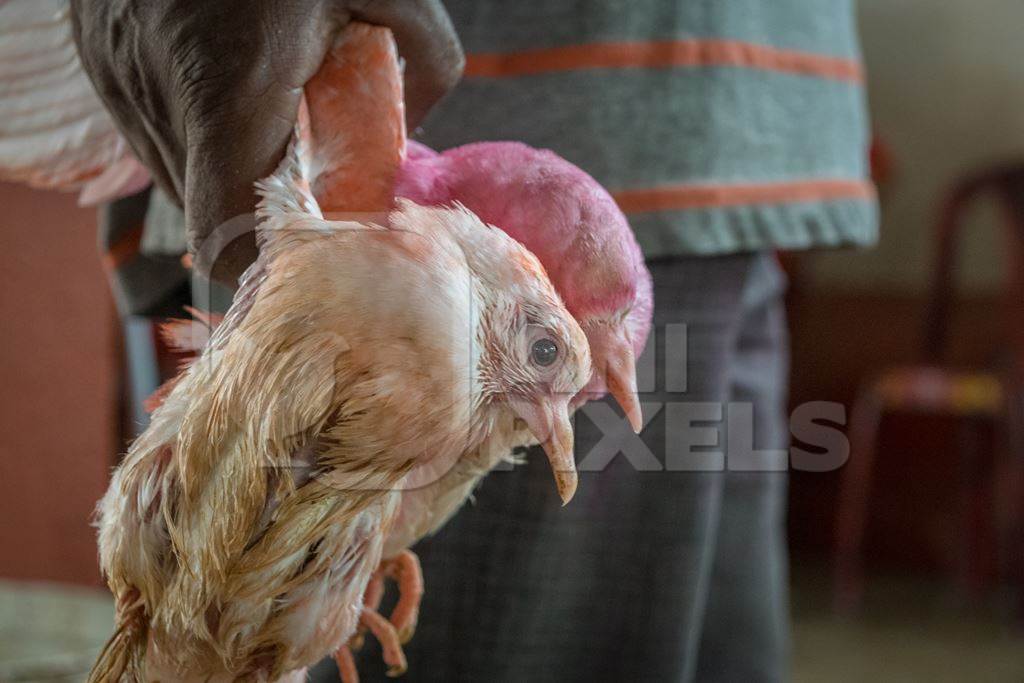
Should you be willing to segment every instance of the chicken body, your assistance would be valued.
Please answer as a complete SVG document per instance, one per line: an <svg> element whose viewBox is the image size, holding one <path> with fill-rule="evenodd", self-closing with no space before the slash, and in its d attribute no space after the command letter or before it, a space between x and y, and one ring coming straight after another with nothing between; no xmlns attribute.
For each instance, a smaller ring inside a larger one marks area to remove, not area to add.
<svg viewBox="0 0 1024 683"><path fill-rule="evenodd" d="M380 563L384 538L398 508L404 478L415 468L453 462L478 449L499 418L507 414L507 398L534 396L529 343L535 324L561 348L564 360L550 380L566 392L582 387L591 372L585 337L562 306L535 259L515 242L463 209L428 209L404 202L390 217L389 227L323 221L295 161L264 185L261 260L250 269L232 308L201 356L178 381L117 472L99 508L101 563L119 605L121 628L94 672L94 680L114 680L143 661L184 680L224 676L273 681L341 647L359 624L367 582Z"/></svg>

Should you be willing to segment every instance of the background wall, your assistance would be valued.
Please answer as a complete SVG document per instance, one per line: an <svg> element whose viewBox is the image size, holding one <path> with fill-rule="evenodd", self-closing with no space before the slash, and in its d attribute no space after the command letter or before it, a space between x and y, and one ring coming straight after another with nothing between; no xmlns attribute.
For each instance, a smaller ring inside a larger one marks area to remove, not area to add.
<svg viewBox="0 0 1024 683"><path fill-rule="evenodd" d="M93 507L105 488L107 475L116 453L119 344L113 306L97 250L95 211L76 208L73 196L33 191L0 183L0 379L0 550L0 577L56 580L99 584L94 531L88 526Z"/></svg>
<svg viewBox="0 0 1024 683"><path fill-rule="evenodd" d="M870 104L875 133L892 149L895 171L890 194L884 197L882 241L877 250L856 254L824 254L813 258L814 283L822 286L850 290L891 290L911 293L922 292L931 263L930 221L942 190L965 171L994 162L1024 155L1024 42L1019 34L1024 23L1024 4L1018 0L859 0L861 34L868 75ZM1002 275L999 241L995 235L991 211L982 207L973 217L964 249L963 281L967 289L980 293L996 287Z"/></svg>

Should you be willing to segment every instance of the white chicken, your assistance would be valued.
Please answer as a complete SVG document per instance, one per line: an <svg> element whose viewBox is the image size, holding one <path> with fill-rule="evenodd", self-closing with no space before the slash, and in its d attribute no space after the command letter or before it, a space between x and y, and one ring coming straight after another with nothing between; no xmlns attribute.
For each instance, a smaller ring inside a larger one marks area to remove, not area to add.
<svg viewBox="0 0 1024 683"><path fill-rule="evenodd" d="M364 590L378 564L408 473L424 465L455 462L478 449L497 424L509 422L514 414L563 412L551 434L537 434L541 441L558 440L551 461L563 491L574 475L565 404L590 378L589 352L582 331L563 307L535 258L500 230L486 226L463 208L429 209L402 201L386 227L321 219L297 152L293 152L280 171L261 186L260 260L250 269L225 321L153 415L150 427L132 446L100 506L100 562L118 601L120 628L95 669L92 680L116 680L142 666L180 678L276 680L341 647L361 621L383 641L393 670L404 668L393 627L363 605Z"/></svg>

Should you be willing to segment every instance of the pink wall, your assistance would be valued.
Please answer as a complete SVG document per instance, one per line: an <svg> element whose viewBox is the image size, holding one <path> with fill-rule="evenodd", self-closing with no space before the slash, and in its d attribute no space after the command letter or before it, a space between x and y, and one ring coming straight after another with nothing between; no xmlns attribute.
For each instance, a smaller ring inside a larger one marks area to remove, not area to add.
<svg viewBox="0 0 1024 683"><path fill-rule="evenodd" d="M95 210L77 209L73 195L34 191L0 182L0 388L0 577L98 583L94 530L88 524L96 500L102 494L116 451L118 331L113 305L97 249Z"/></svg>

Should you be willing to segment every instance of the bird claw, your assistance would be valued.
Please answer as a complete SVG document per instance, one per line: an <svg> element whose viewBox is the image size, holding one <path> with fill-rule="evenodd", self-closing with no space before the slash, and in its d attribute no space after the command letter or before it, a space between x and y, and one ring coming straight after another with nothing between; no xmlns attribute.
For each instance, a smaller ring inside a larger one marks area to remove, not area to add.
<svg viewBox="0 0 1024 683"><path fill-rule="evenodd" d="M407 662L399 640L397 632L392 624L375 611L364 607L360 621L379 641L382 648L384 662L388 665L387 676L394 677L403 674L407 669Z"/></svg>
<svg viewBox="0 0 1024 683"><path fill-rule="evenodd" d="M340 647L335 653L334 658L342 683L359 683L359 676L352 653L348 645Z"/></svg>
<svg viewBox="0 0 1024 683"><path fill-rule="evenodd" d="M412 551L406 550L396 556L383 562L371 578L364 593L364 606L357 629L348 642L335 653L335 658L343 683L360 683L352 653L362 648L367 630L371 632L381 644L388 677L398 677L407 671L407 661L401 646L410 640L415 632L423 589L422 571L418 558ZM399 599L389 619L385 619L377 612L384 592L384 578L390 578L396 582L399 592Z"/></svg>
<svg viewBox="0 0 1024 683"><path fill-rule="evenodd" d="M365 590L363 599L364 607L377 612L384 593L384 574L378 569L371 577ZM366 627L362 623L358 623L356 632L351 637L347 645L351 652L356 652L362 649L365 642Z"/></svg>
<svg viewBox="0 0 1024 683"><path fill-rule="evenodd" d="M415 623L407 627L397 631L397 634L399 638L399 642L404 645L408 643L412 638L415 632Z"/></svg>
<svg viewBox="0 0 1024 683"><path fill-rule="evenodd" d="M405 550L396 556L382 563L379 572L396 582L399 590L399 600L390 617L390 621L397 631L401 643L407 643L414 635L418 619L419 608L424 588L421 566L417 557L411 550Z"/></svg>
<svg viewBox="0 0 1024 683"><path fill-rule="evenodd" d="M384 593L384 574L379 568L371 577L364 592L364 606L377 612Z"/></svg>

